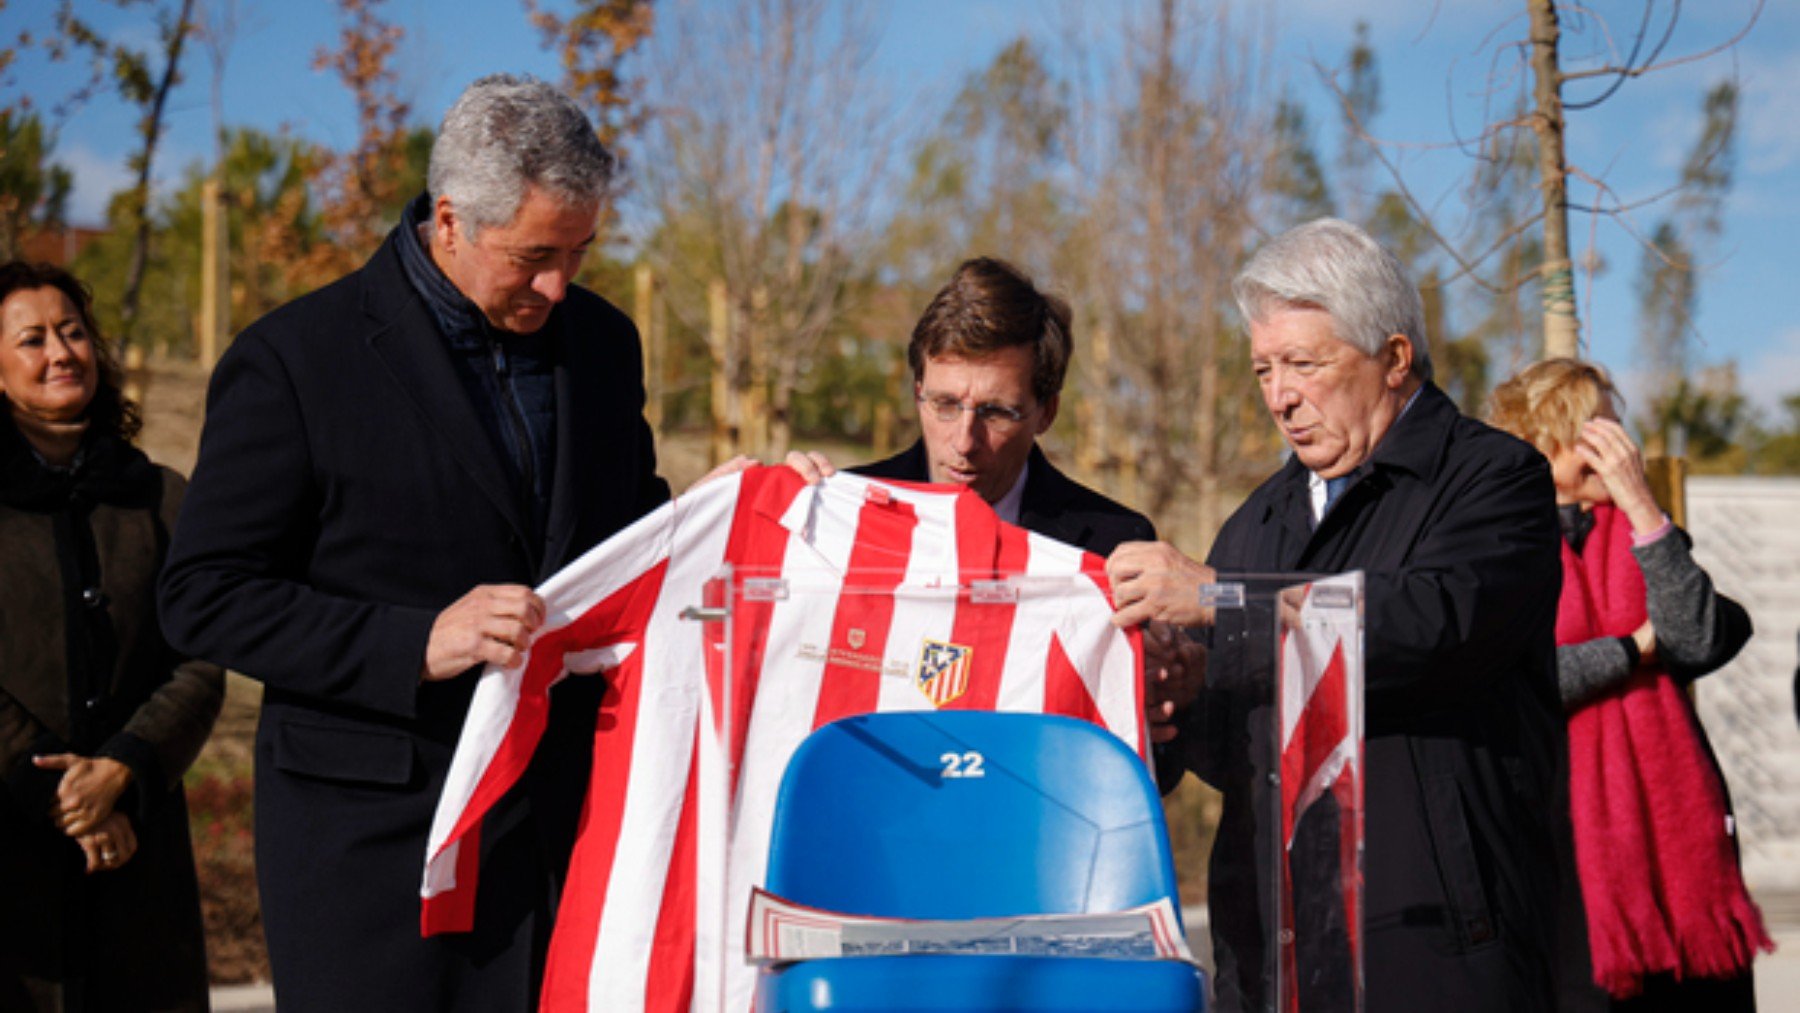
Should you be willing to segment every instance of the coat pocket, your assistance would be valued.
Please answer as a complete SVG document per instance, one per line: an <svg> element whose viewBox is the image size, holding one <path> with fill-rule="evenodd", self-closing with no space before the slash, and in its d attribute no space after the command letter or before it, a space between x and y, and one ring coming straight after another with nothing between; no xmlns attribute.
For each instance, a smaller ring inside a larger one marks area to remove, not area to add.
<svg viewBox="0 0 1800 1013"><path fill-rule="evenodd" d="M1498 935L1459 786L1454 777L1438 775L1424 778L1425 804L1434 857L1447 908L1448 924L1459 951L1494 943Z"/></svg>
<svg viewBox="0 0 1800 1013"><path fill-rule="evenodd" d="M405 786L412 780L415 766L413 745L409 737L399 732L373 728L360 728L289 719L282 721L273 729L272 756L274 765L281 771L319 779L385 786Z"/></svg>

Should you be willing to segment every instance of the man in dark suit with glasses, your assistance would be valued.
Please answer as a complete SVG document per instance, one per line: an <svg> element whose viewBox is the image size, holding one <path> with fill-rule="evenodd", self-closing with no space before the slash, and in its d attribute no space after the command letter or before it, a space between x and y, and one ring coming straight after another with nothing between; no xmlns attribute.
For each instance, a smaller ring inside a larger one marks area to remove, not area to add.
<svg viewBox="0 0 1800 1013"><path fill-rule="evenodd" d="M1072 349L1071 312L1064 299L1040 291L1022 271L1001 260L984 257L964 261L934 298L915 327L908 351L922 437L898 455L849 470L875 478L966 485L993 507L1003 520L1104 556L1124 541L1154 540L1154 528L1146 517L1068 478L1051 464L1035 441L1054 421ZM795 453L788 462L813 480L832 469L821 456Z"/></svg>

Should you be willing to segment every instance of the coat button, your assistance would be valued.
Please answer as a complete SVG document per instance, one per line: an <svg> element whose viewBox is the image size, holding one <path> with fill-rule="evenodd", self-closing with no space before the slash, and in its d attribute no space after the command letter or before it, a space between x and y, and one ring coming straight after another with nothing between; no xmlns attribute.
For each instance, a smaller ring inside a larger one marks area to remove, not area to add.
<svg viewBox="0 0 1800 1013"><path fill-rule="evenodd" d="M97 712L103 707L105 700L100 697L93 697L84 701L85 708L90 712Z"/></svg>
<svg viewBox="0 0 1800 1013"><path fill-rule="evenodd" d="M83 604L91 608L98 608L105 604L106 598L100 587L88 587L81 592L81 599Z"/></svg>
<svg viewBox="0 0 1800 1013"><path fill-rule="evenodd" d="M1484 917L1475 917L1468 921L1469 938L1472 943L1482 943L1494 938L1495 934L1491 921Z"/></svg>

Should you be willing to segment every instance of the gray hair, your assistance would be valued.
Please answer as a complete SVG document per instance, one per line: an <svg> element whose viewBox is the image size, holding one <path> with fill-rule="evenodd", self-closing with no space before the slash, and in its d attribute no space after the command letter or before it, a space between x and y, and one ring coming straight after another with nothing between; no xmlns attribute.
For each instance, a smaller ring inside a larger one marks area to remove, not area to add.
<svg viewBox="0 0 1800 1013"><path fill-rule="evenodd" d="M427 184L432 197L447 197L457 212L466 236L472 241L481 228L502 226L513 220L529 187L539 187L571 205L598 203L606 197L615 171L615 159L596 135L592 123L573 100L550 85L530 76L495 74L479 78L468 87L446 113L431 152Z"/></svg>
<svg viewBox="0 0 1800 1013"><path fill-rule="evenodd" d="M1293 228L1265 244L1233 280L1233 295L1246 322L1264 320L1273 309L1301 306L1319 308L1330 314L1338 338L1371 356L1378 354L1389 335L1401 334L1413 349L1412 375L1429 381L1433 374L1425 330L1422 298L1398 259L1357 226L1336 218L1321 218Z"/></svg>

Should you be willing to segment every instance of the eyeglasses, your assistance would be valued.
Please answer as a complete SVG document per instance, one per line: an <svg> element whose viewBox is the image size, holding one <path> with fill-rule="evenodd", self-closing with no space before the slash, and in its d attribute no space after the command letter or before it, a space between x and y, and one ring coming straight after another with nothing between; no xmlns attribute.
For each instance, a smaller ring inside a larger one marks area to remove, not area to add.
<svg viewBox="0 0 1800 1013"><path fill-rule="evenodd" d="M1036 409L1022 410L1004 404L986 403L967 405L957 398L947 395L927 395L920 393L914 399L941 422L950 423L957 422L965 411L972 412L977 422L996 433L1010 432L1020 426Z"/></svg>

